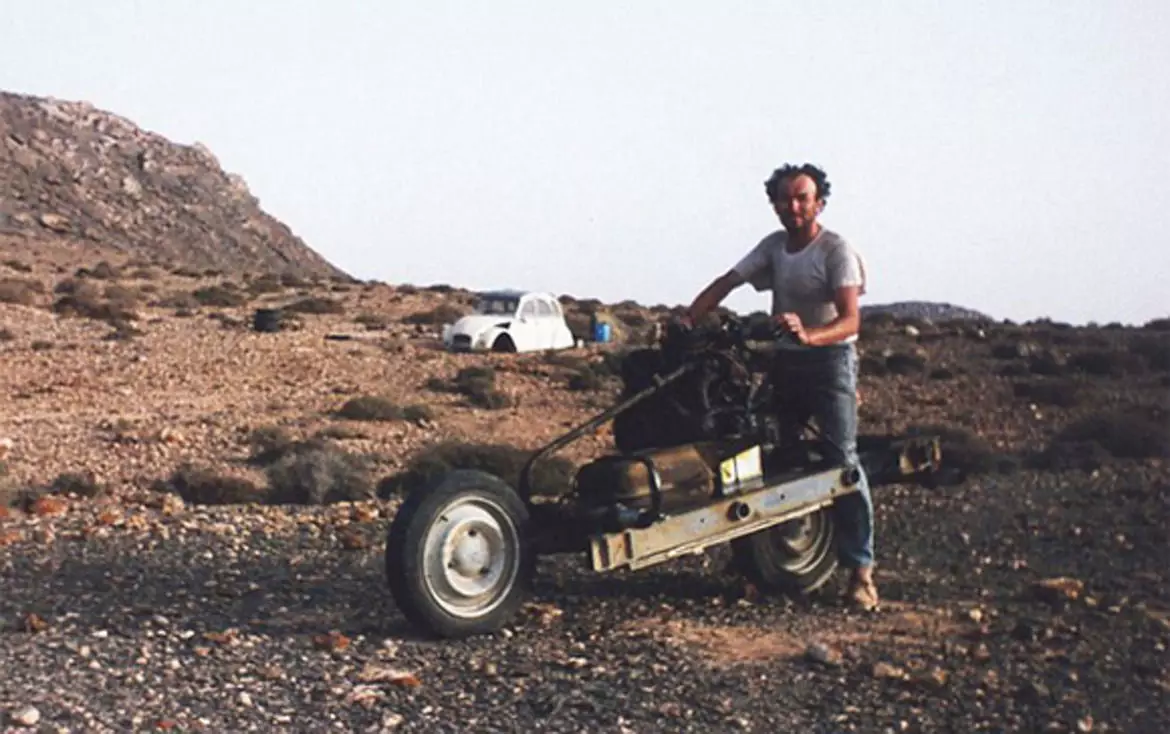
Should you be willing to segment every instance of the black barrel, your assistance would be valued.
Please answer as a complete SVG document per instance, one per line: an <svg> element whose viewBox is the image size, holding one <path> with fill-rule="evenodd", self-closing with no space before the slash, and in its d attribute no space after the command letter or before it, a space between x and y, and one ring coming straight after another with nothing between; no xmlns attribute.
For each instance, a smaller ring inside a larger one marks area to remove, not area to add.
<svg viewBox="0 0 1170 734"><path fill-rule="evenodd" d="M253 329L258 332L271 333L277 332L281 330L282 314L280 309L257 309L254 314L253 321Z"/></svg>

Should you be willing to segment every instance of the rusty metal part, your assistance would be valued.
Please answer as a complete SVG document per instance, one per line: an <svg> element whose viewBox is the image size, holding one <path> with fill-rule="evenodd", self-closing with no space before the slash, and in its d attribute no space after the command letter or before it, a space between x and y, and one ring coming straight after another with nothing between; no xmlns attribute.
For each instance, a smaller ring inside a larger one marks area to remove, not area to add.
<svg viewBox="0 0 1170 734"><path fill-rule="evenodd" d="M590 540L591 563L594 571L613 571L622 567L637 570L685 555L702 552L709 547L762 530L832 503L838 497L857 490L846 484L843 469L837 468L799 477L712 503L704 507L664 518L648 526L592 536Z"/></svg>
<svg viewBox="0 0 1170 734"><path fill-rule="evenodd" d="M812 473L791 472L782 478L773 478L762 488L744 491L683 513L662 517L648 525L592 535L589 540L591 565L594 571L611 571L623 568L638 570L682 556L702 552L712 546L751 534L808 514L831 504L843 495L857 491L858 470L848 467L835 467ZM941 457L938 438L926 437L900 440L889 445L891 462L904 477L913 477L937 468Z"/></svg>

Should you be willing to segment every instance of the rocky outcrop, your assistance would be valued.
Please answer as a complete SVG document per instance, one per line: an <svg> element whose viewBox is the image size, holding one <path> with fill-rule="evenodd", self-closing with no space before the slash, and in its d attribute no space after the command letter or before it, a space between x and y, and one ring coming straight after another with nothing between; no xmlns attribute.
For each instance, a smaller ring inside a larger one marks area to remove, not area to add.
<svg viewBox="0 0 1170 734"><path fill-rule="evenodd" d="M947 303L943 303L920 301L905 301L861 307L863 316L881 313L888 314L896 318L938 322L945 321L960 320L995 321L990 317L975 310Z"/></svg>
<svg viewBox="0 0 1170 734"><path fill-rule="evenodd" d="M180 145L90 104L0 92L0 231L24 235L31 248L48 239L89 241L147 259L197 269L286 273L302 276L348 277L303 242L286 225L264 212L240 176L223 171L214 155L201 144Z"/></svg>

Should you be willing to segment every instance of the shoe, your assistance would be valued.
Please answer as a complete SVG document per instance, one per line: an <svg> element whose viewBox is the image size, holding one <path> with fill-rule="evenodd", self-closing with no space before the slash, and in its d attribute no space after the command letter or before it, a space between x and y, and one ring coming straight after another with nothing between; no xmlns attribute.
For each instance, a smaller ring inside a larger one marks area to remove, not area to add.
<svg viewBox="0 0 1170 734"><path fill-rule="evenodd" d="M880 601L877 589L868 570L864 571L860 570L855 571L850 581L845 600L851 605L864 611L872 611L879 606Z"/></svg>

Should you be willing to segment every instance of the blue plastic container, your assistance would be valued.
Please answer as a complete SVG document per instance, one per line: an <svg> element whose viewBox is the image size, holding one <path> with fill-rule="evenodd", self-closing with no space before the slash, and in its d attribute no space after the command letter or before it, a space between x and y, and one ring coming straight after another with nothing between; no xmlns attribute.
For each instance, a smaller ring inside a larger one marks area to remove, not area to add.
<svg viewBox="0 0 1170 734"><path fill-rule="evenodd" d="M602 343L606 343L610 341L611 335L611 326L609 323L599 322L595 324L593 337L595 342Z"/></svg>

